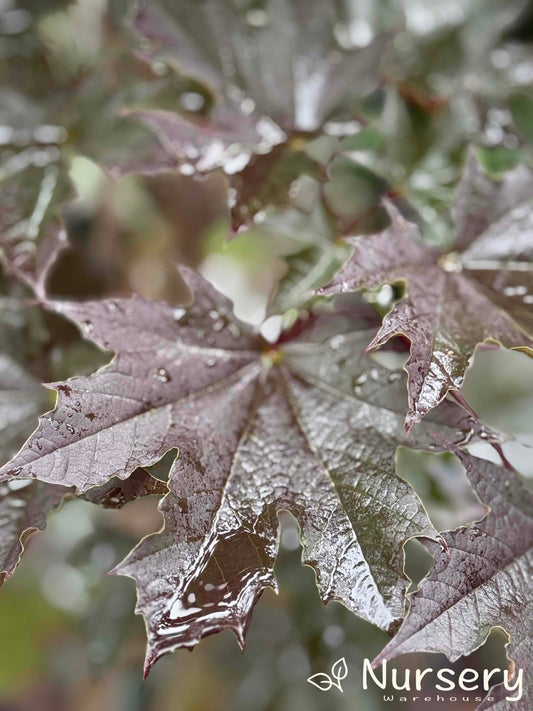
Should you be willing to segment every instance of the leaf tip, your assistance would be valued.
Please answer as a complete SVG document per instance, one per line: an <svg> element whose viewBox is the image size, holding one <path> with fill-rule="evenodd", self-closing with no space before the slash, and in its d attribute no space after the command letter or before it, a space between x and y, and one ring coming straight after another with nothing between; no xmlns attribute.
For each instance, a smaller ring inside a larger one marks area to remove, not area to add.
<svg viewBox="0 0 533 711"><path fill-rule="evenodd" d="M409 434L413 426L421 421L422 417L421 413L415 410L411 409L406 415L404 425L406 433Z"/></svg>
<svg viewBox="0 0 533 711"><path fill-rule="evenodd" d="M231 628L237 640L237 642L241 651L244 652L245 646L245 638L246 630L244 626L240 625L237 625Z"/></svg>

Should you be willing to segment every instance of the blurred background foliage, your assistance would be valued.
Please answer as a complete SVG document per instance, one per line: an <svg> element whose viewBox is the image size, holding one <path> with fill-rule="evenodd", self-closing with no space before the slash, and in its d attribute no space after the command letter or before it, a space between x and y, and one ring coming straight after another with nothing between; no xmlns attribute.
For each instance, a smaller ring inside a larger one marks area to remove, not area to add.
<svg viewBox="0 0 533 711"><path fill-rule="evenodd" d="M533 159L533 6L530 2L505 0L339 0L335 36L341 48L365 47L377 33L390 36L376 89L352 105L348 137L334 124L325 127L327 141L312 139L289 148L301 164L314 163L311 173L291 183L291 207L269 212L228 242L227 176L217 172L201 179L173 170L155 175L144 169L151 161L168 159L154 134L124 113L137 107L208 113L213 98L161 57L148 62L137 51L135 38L124 22L130 10L128 0L0 0L0 229L24 265L35 250L35 239L61 214L69 239L48 281L51 295L84 298L132 292L180 303L188 294L173 265L176 261L196 267L234 300L238 316L259 325L268 314L290 323L298 299L311 286L327 281L348 254L331 229L331 215L354 232L366 233L379 226L379 199L391 190L412 206L428 240L453 249L450 207L468 145L472 143L487 172L496 179L518 163ZM391 707L372 691L361 692L362 658L372 658L385 643L385 635L336 604L321 606L311 570L301 566L295 521L282 515L281 547L277 567L281 594L265 593L256 608L243 655L228 632L204 640L192 654L182 650L160 661L145 684L141 682L144 636L142 620L134 615L134 581L106 574L144 536L162 526L156 497L147 497L118 510L104 510L87 502L69 500L50 517L47 532L32 537L16 575L0 591L0 711L145 711L351 709L370 711ZM22 382L28 399L14 404L5 393L0 398L0 457L6 461L35 427L37 415L53 405L53 396L38 384L94 371L111 357L83 340L72 326L32 304L31 291L5 271L0 280L2 380ZM520 353L480 347L465 382L464 395L485 422L515 437L504 445L505 454L527 477L533 477L533 363ZM398 470L419 492L437 528L446 529L474 519L484 513L454 457L398 451ZM304 682L311 673L325 670L344 655L351 669L343 694L323 694ZM477 654L453 666L504 666L505 635L494 631ZM407 570L417 581L430 564L421 546L413 542L407 548ZM250 23L268 22L268 6L256 0L238 0ZM378 309L386 310L397 294L391 287L369 296ZM316 201L316 178L334 152L321 204ZM450 665L429 656L400 659L398 666ZM286 183L281 175L269 188L267 203L285 197ZM165 479L169 457L154 468L155 476ZM448 703L441 708L474 709L475 703ZM490 447L476 444L474 453L491 457Z"/></svg>

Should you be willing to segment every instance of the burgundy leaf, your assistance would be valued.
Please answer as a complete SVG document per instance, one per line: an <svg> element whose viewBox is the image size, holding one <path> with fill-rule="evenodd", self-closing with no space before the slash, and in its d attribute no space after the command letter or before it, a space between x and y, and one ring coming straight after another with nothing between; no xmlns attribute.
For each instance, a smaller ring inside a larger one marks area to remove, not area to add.
<svg viewBox="0 0 533 711"><path fill-rule="evenodd" d="M14 572L23 551L25 541L35 530L45 530L47 514L59 507L65 495L65 489L40 482L33 482L29 480L7 482L0 484L0 584Z"/></svg>
<svg viewBox="0 0 533 711"><path fill-rule="evenodd" d="M93 488L82 494L79 498L109 509L118 509L131 502L139 498L152 495L162 496L169 492L166 483L156 478L144 469L140 468L135 470L127 480L112 479L102 486Z"/></svg>
<svg viewBox="0 0 533 711"><path fill-rule="evenodd" d="M452 211L456 230L456 248L463 251L491 225L513 208L528 200L533 198L533 176L530 170L523 164L509 171L499 180L491 179L484 171L477 157L474 149L470 147L466 160Z"/></svg>
<svg viewBox="0 0 533 711"><path fill-rule="evenodd" d="M196 297L193 306L187 309L139 298L88 303L57 303L54 310L73 318L94 341L117 352L113 362L93 375L57 384L57 409L42 418L38 429L17 456L0 470L2 480L23 476L74 487L81 492L115 477L127 478L136 467L151 465L170 449L178 447L180 454L171 470L168 494L162 506L167 528L143 541L118 569L138 580L139 611L146 617L149 637L147 671L162 654L180 646L193 647L202 636L223 629L232 629L242 643L254 603L265 586L275 587L273 565L277 548L278 510L289 510L299 521L304 549L303 560L314 567L323 601L336 599L384 629L393 629L403 614L403 542L411 537L436 535L415 493L394 472L394 455L397 444L434 449L430 428L435 428L445 436L461 443L474 433L489 436L469 414L447 402L407 437L404 430L405 386L403 374L379 366L363 353L370 336L368 329L330 336L324 343L288 342L275 348L265 343L233 316L229 303L197 275L186 272Z"/></svg>
<svg viewBox="0 0 533 711"><path fill-rule="evenodd" d="M431 542L426 543L435 560L434 567L417 591L411 595L409 613L398 633L374 661L375 665L404 653L424 651L443 652L453 661L473 651L483 643L492 627L502 626L510 635L509 653L512 660L510 667L516 675L521 668L525 678L526 691L519 701L506 700L517 692L508 692L502 685L490 693L496 700L483 702L479 708L501 711L530 711L533 695L533 680L531 671L533 611L530 582L533 570L533 498L516 472L474 457L452 448L465 466L467 475L480 500L489 507L489 513L480 521L443 534L447 549Z"/></svg>
<svg viewBox="0 0 533 711"><path fill-rule="evenodd" d="M0 256L8 274L12 273L31 287L39 299L44 297L48 274L58 255L67 245L67 236L60 218L60 208L65 201L73 196L66 169L63 165L52 162L44 167L38 167L31 164L18 172L13 167L13 174L6 168L4 177L0 182ZM23 156L18 156L19 162L24 165ZM27 148L25 153L31 153L31 149Z"/></svg>
<svg viewBox="0 0 533 711"><path fill-rule="evenodd" d="M46 527L48 514L58 508L65 499L74 495L74 491L65 487L27 479L19 479L0 484L0 584L13 574L24 548L25 542L31 534L38 530L43 531ZM90 490L79 497L106 508L119 508L140 497L155 495L161 496L168 492L166 485L142 469L137 469L127 481L113 480L102 486Z"/></svg>
<svg viewBox="0 0 533 711"><path fill-rule="evenodd" d="M50 406L48 394L28 369L29 358L25 352L34 344L30 324L38 318L37 310L25 308L5 297L1 302L3 317L0 328L0 459L3 463L10 458L36 427L38 416ZM20 479L0 484L0 582L13 573L22 552L25 540L36 530L44 530L48 513L57 508L66 496L73 495L75 490L43 482ZM105 507L117 508L139 497L153 494L164 495L167 491L166 485L153 477L140 468L127 481L111 480L101 487L89 490L82 498Z"/></svg>
<svg viewBox="0 0 533 711"><path fill-rule="evenodd" d="M157 3L139 2L133 20L135 28L149 46L143 45L142 55L151 61L158 58L177 66L182 73L206 85L215 92L215 104L208 115L195 116L191 113L134 109L127 114L147 124L159 138L167 154L176 158L183 171L205 173L220 168L230 176L230 183L235 193L233 220L236 231L245 224L266 204L290 202L289 187L292 178L304 172L320 172L320 167L290 142L294 136L308 136L321 129L327 120L351 118L353 102L379 85L378 70L386 37L369 38L368 46L349 49L339 45L335 35L335 26L339 19L335 2L331 0L273 0L255 16L263 18L260 24L251 19L253 14L238 11L230 0L187 0L178 4L162 0ZM274 158L267 156L273 150Z"/></svg>
<svg viewBox="0 0 533 711"><path fill-rule="evenodd" d="M440 402L449 390L460 388L467 368L477 344L490 341L531 354L533 322L531 304L533 300L533 211L531 202L523 202L509 210L484 230L462 254L441 254L424 243L418 226L405 220L393 204L388 204L391 220L389 228L374 236L347 239L355 249L351 258L329 286L319 291L327 294L356 289L376 287L386 282L406 284L406 296L386 315L379 333L368 347L376 349L396 334L406 335L411 342L411 355L406 365L409 381L409 410L405 424L409 428ZM487 225L458 207L455 219L462 231L461 238L463 245L471 241L471 236ZM525 169L513 178L517 194L524 195L533 184L531 174ZM458 197L459 207L470 189L466 183L479 180L470 163ZM508 206L510 200L503 185L493 196ZM503 207L498 201L493 215Z"/></svg>

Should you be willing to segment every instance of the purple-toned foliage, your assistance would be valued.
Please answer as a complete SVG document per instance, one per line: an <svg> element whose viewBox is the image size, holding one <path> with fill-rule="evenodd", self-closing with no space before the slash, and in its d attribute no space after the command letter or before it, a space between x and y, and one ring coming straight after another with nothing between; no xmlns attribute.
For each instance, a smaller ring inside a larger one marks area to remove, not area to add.
<svg viewBox="0 0 533 711"><path fill-rule="evenodd" d="M195 300L188 309L138 298L83 303L51 302L49 307L77 322L87 337L117 354L111 363L93 375L53 384L59 394L56 409L41 418L40 425L19 453L0 470L0 480L31 478L51 484L75 487L80 494L115 477L126 479L136 467L152 465L171 449L180 448L170 474L169 493L162 504L166 530L145 540L117 570L136 578L139 590L138 610L146 616L149 633L147 671L162 653L180 646L194 646L202 636L226 628L233 629L241 643L256 599L266 586L274 587L273 566L277 548L277 512L288 509L300 524L304 561L314 567L323 601L336 599L385 630L393 630L403 615L403 596L407 582L402 570L402 544L413 536L437 536L413 490L394 473L394 452L398 444L433 449L432 429L460 443L475 434L488 435L470 415L449 402L407 436L404 430L405 377L372 361L363 351L374 330L367 330L372 309L360 302L363 329L332 335L320 345L300 337L273 347L233 316L230 303L194 272L186 272Z"/></svg>
<svg viewBox="0 0 533 711"><path fill-rule="evenodd" d="M510 664L525 670L526 693L515 705L499 687L479 709L528 711L531 706L533 500L516 472L469 455L468 443L489 440L501 454L500 436L481 423L459 391L477 345L490 343L533 354L533 175L519 136L531 134L529 98L516 94L507 110L488 110L470 106L481 127L474 149L461 100L483 97L482 85L518 87L531 68L525 60L518 73L508 72L489 35L476 49L456 25L446 36L447 52L468 55L455 86L433 69L427 85L417 73L430 37L409 11L403 20L390 10L352 17L358 4L332 0L271 0L242 7L230 0L134 0L116 3L101 20L103 47L66 66L58 54L77 56L75 40L66 48L49 33L47 2L16 15L32 21L19 32L26 42L0 92L0 546L0 584L13 574L28 540L67 499L78 498L105 508L119 508L143 496L158 495L165 526L142 540L113 571L135 579L148 636L145 674L166 652L195 646L205 635L231 629L242 648L254 606L266 587L278 589L273 567L279 550L279 512L290 512L298 524L303 562L313 568L322 602L337 601L393 636L375 663L409 652L441 651L454 660L479 648L493 626L508 632ZM232 303L199 274L212 233L222 242L229 226L243 255L255 239L277 268L264 309L282 323L275 343L235 316ZM414 489L395 472L397 447L456 454L487 513L482 520L442 534L435 529ZM121 240L128 220L117 217L113 180L134 172L134 198L156 215L159 259L145 265L130 258L140 243ZM72 158L83 155L100 164L109 181L98 209L83 197L74 202ZM434 566L405 606L404 542L421 538L434 557ZM140 296L94 300L54 299L48 291L61 264L81 296L139 293L149 280L160 281L159 302ZM423 237L431 215L454 228L453 246L445 251ZM406 373L368 352L386 346L392 359L407 350ZM515 16L486 2L497 33ZM174 453L167 483L153 476L150 468ZM37 96L25 98L27 66L38 78ZM379 299L385 284L404 289L397 301ZM77 13L64 12L60 21L75 38ZM331 677L319 671L308 679L319 688L331 687ZM339 684L348 671L343 657L330 670ZM431 154L431 143L443 143L442 155ZM471 22L473 10L465 1L464 22ZM448 87L445 97L431 93L436 85ZM185 304L183 275L193 298ZM489 74L473 83L479 65ZM501 130L503 146L489 148ZM451 181L459 182L452 202Z"/></svg>
<svg viewBox="0 0 533 711"><path fill-rule="evenodd" d="M464 465L469 480L478 497L489 509L483 520L443 534L445 547L428 540L426 544L434 559L434 566L417 591L410 596L409 613L397 634L375 660L375 665L401 654L418 651L444 652L452 661L473 651L483 643L492 627L502 626L510 636L509 655L516 673L524 674L525 692L519 700L513 701L506 698L513 695L501 685L494 690L495 701L484 701L479 708L500 711L528 711L531 707L533 690L531 669L533 612L531 594L531 578L533 571L533 498L517 473L509 467L504 469L490 462L473 457L456 448L451 447Z"/></svg>
<svg viewBox="0 0 533 711"><path fill-rule="evenodd" d="M454 216L457 232L457 250L447 254L430 247L424 241L417 225L406 220L391 202L387 203L391 224L386 230L373 236L346 239L354 248L351 258L330 284L319 292L329 294L399 282L405 285L406 294L385 317L381 328L369 347L378 348L393 336L403 334L411 340L411 355L406 365L409 381L409 407L405 426L410 427L440 402L450 389L459 389L476 346L484 342L492 342L533 355L533 320L531 306L533 302L533 174L522 165L512 171L500 182L493 181L483 174L474 156L470 156L457 194Z"/></svg>

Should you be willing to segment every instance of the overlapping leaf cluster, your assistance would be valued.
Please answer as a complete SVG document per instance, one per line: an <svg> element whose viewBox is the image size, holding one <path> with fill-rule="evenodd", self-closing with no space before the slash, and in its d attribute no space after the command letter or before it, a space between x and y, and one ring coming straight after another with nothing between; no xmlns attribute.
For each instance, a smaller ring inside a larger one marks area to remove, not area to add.
<svg viewBox="0 0 533 711"><path fill-rule="evenodd" d="M232 629L242 646L256 599L266 587L274 587L280 511L289 511L299 524L303 562L313 567L322 601L335 600L395 636L379 658L420 650L444 651L453 659L480 646L492 626L502 625L510 634L514 663L525 665L531 645L531 504L517 473L471 457L464 447L476 439L499 441L498 435L482 425L458 393L476 347L489 343L533 354L533 173L512 150L520 144L520 119L497 155L490 146L465 148L469 139L483 140L483 131L456 135L436 163L429 147L407 161L391 129L391 114L425 128L439 143L457 106L457 97L433 95L411 68L411 55L423 55L425 34L436 33L442 41L472 19L476 3L464 3L452 23L425 27L415 3L405 0L407 25L378 2L375 16L350 16L353 8L340 2L272 0L264 5L238 9L230 0L191 2L133 3L123 17L117 7L113 18L125 29L118 57L93 58L68 79L132 133L112 149L93 145L106 126L86 127L64 91L26 105L9 82L2 115L6 137L0 176L0 247L6 275L2 296L0 400L0 577L12 575L29 533L46 525L46 515L73 495L103 506L121 506L142 495L161 495L165 527L142 541L114 571L134 578L148 634L146 673L165 652L196 645L204 635ZM131 172L152 176L154 191L188 181L187 194L205 200L206 174L222 173L229 238L262 238L285 263L285 270L270 298L266 312L280 316L280 334L269 339L234 315L232 304L196 271L181 269L193 296L179 304L139 297L79 301L52 299L46 285L61 250L69 249L61 212L73 196L66 170L73 153L90 155L116 176ZM397 446L457 453L479 498L490 510L480 523L442 534L435 530L414 490L394 472ZM115 355L100 371L41 386L52 379L49 327L57 319L73 321L86 339ZM406 619L403 544L414 536L426 540L436 564L412 599ZM382 366L368 351L383 348L394 335L411 348L404 372ZM464 92L487 49L473 51L465 31L466 76L448 68ZM36 13L33 52L53 65L46 24ZM448 204L452 220L439 215L439 244L424 237L425 227L441 202ZM173 449L176 453L166 485L145 471ZM465 160L452 205L448 197L458 172L450 168L455 149ZM490 6L499 22L511 32L517 13ZM490 67L483 66L487 86L502 88ZM488 100L478 85L468 100L481 105ZM167 99L164 84L179 83L174 102ZM132 79L131 91L116 83L117 72ZM104 74L110 82L106 94L94 88ZM424 197L412 187L425 182L431 188ZM513 708L526 709L532 691ZM509 708L499 692L494 708Z"/></svg>

